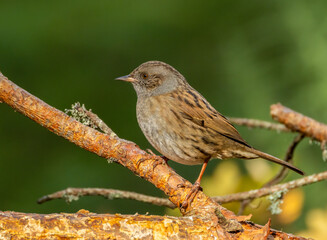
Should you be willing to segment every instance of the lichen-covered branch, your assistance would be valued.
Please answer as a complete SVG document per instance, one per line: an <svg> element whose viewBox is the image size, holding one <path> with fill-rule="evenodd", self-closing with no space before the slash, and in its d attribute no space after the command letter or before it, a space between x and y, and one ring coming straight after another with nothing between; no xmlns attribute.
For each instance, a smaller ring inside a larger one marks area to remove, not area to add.
<svg viewBox="0 0 327 240"><path fill-rule="evenodd" d="M104 121L101 119L94 113L90 110L87 110L84 105L85 104L82 105L78 102L72 105L72 109L66 109L65 111L66 113L70 113L73 117L73 118L87 126L89 126L93 128L98 128L108 135L112 137L116 137L117 136L110 127L106 125Z"/></svg>
<svg viewBox="0 0 327 240"><path fill-rule="evenodd" d="M327 180L327 171L321 173L315 174L295 180L285 183L271 186L249 191L232 194L224 196L213 197L211 198L220 203L224 203L243 200L248 199L253 199L258 198L269 195L275 192L281 191L285 189L289 190L300 187L310 184L325 180Z"/></svg>

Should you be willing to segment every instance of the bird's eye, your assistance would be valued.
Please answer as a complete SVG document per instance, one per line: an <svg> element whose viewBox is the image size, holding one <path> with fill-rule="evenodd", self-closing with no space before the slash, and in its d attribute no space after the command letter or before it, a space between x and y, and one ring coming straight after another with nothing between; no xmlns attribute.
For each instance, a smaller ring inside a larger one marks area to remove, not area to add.
<svg viewBox="0 0 327 240"><path fill-rule="evenodd" d="M141 76L145 81L148 77L148 74L146 73L142 73Z"/></svg>

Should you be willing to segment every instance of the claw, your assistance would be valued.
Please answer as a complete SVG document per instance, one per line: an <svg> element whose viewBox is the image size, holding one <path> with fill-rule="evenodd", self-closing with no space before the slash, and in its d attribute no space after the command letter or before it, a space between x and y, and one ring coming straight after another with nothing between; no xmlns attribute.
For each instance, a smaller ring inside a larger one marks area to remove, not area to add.
<svg viewBox="0 0 327 240"><path fill-rule="evenodd" d="M167 162L168 159L166 157L162 158L162 157L159 158L158 156L154 155L154 158L140 158L137 162L137 168L139 168L140 164L144 162L145 161L150 160L154 160L152 171L153 170L159 165L166 164L168 165Z"/></svg>
<svg viewBox="0 0 327 240"><path fill-rule="evenodd" d="M154 154L152 150L150 149L146 149L147 152L151 154L152 155L157 155L155 154Z"/></svg>
<svg viewBox="0 0 327 240"><path fill-rule="evenodd" d="M202 188L198 182L195 182L194 184L187 195L183 202L180 206L182 208L186 209L193 201L196 195L199 191L202 191Z"/></svg>
<svg viewBox="0 0 327 240"><path fill-rule="evenodd" d="M152 171L153 170L159 165L160 165L168 163L164 160L163 162L161 158L155 161L157 162L154 162L153 167Z"/></svg>
<svg viewBox="0 0 327 240"><path fill-rule="evenodd" d="M180 188L185 188L186 187L185 184L181 183L182 184L178 184L177 187Z"/></svg>
<svg viewBox="0 0 327 240"><path fill-rule="evenodd" d="M193 185L191 189L187 195L183 202L180 206L180 207L185 209L191 204L194 199L196 195L199 191L202 191L200 184L203 174L210 159L209 158L204 161L204 162L198 178Z"/></svg>
<svg viewBox="0 0 327 240"><path fill-rule="evenodd" d="M168 161L171 160L166 157L167 156L162 155L160 157L165 161L168 166L169 166Z"/></svg>
<svg viewBox="0 0 327 240"><path fill-rule="evenodd" d="M144 158L141 158L137 161L136 166L137 164L137 168L139 168L140 164L149 159Z"/></svg>

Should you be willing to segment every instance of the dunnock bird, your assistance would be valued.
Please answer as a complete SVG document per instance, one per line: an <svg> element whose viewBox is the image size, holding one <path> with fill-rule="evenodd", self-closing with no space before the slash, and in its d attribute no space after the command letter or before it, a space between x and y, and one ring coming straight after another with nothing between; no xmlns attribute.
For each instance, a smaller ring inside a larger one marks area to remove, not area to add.
<svg viewBox="0 0 327 240"><path fill-rule="evenodd" d="M142 64L128 75L116 79L131 82L137 94L137 119L140 127L147 139L152 145L157 150L167 158L182 164L190 165L203 164L201 171L198 178L195 182L191 192L196 193L200 188L200 182L205 169L209 160L214 158L221 159L235 158L250 159L254 159L260 157L284 166L300 174L305 174L300 170L289 163L251 147L240 135L234 127L224 116L214 109L204 97L188 84L185 78L178 71L168 64L158 61L150 61ZM190 195L185 198L188 199Z"/></svg>

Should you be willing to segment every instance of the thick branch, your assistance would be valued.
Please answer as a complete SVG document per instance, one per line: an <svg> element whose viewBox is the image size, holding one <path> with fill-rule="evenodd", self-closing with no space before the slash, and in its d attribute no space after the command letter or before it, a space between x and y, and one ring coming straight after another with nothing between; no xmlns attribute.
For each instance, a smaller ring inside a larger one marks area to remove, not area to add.
<svg viewBox="0 0 327 240"><path fill-rule="evenodd" d="M106 214L97 214L82 210L75 214L31 214L11 212L0 212L0 224L1 228L0 235L0 239L12 239L12 235L16 239L241 239L305 239L271 229L270 228L270 221L263 227L247 222L245 217L242 221L244 232L235 233L233 238L217 230L211 221L189 217L182 218L165 216L157 216ZM193 226L196 221L196 227Z"/></svg>
<svg viewBox="0 0 327 240"><path fill-rule="evenodd" d="M314 139L321 142L327 142L327 125L326 125L292 110L278 103L278 104L271 105L270 113L273 118L283 124L292 131L296 131L302 133L306 136Z"/></svg>

